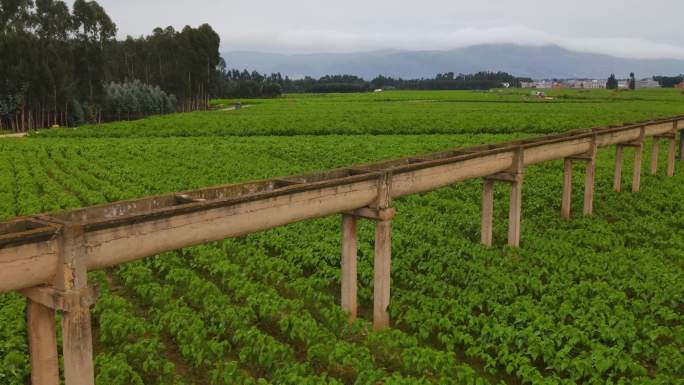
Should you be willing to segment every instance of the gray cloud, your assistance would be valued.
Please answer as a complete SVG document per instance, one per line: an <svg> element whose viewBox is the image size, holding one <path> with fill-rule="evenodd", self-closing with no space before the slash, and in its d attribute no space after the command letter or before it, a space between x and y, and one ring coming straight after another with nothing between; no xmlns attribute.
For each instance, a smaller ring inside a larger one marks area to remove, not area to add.
<svg viewBox="0 0 684 385"><path fill-rule="evenodd" d="M118 24L121 36L147 34L153 27L171 25L180 28L186 24L210 23L222 37L222 50L249 50L288 53L317 52L344 52L383 49L437 50L485 43L554 44L574 50L637 58L684 58L684 29L681 25L681 17L684 13L684 3L680 0L653 0L646 3L642 0L576 0L571 3L557 0L479 1L424 0L420 1L386 0L349 0L342 2L303 0L277 1L255 0L246 2L210 0L192 2L173 0L159 1L99 0Z"/></svg>

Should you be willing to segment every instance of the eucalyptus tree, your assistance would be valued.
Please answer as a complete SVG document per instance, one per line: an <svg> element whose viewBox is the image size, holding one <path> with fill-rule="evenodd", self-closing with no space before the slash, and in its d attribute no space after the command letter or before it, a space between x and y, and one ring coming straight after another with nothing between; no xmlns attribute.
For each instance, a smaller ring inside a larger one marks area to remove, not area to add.
<svg viewBox="0 0 684 385"><path fill-rule="evenodd" d="M182 110L207 109L209 94L215 90L225 64L218 53L220 40L211 26L205 24L195 28L187 26L180 31L170 27L153 29L152 35L116 41L117 27L103 7L95 1L75 0L71 9L63 0L0 0L0 104L0 129L24 130L55 125L71 125L117 118L123 115L137 117L152 113L175 111L179 105ZM108 93L106 85L113 82L119 84L118 96ZM149 87L126 86L137 81ZM140 95L127 97L121 95L132 92Z"/></svg>

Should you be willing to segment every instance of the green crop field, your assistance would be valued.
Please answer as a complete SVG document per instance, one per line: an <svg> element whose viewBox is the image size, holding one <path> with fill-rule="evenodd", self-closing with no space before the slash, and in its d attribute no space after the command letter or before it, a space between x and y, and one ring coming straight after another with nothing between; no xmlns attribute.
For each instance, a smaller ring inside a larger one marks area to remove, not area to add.
<svg viewBox="0 0 684 385"><path fill-rule="evenodd" d="M449 91L393 92L361 94L292 95L270 100L244 101L250 107L235 111L227 111L220 108L216 111L162 116L143 120L111 124L104 126L87 126L74 130L67 129L45 131L42 136L89 137L115 137L216 136L370 134L376 135L419 134L511 133L515 132L540 133L562 132L572 128L597 126L683 114L684 95L678 90L641 91L637 93L614 93L606 91L567 91L553 92L549 95L554 100L544 100L531 96L529 91L515 90L486 92L457 92ZM218 105L228 101L215 101Z"/></svg>
<svg viewBox="0 0 684 385"><path fill-rule="evenodd" d="M521 248L505 247L508 204L507 186L496 186L494 248L480 246L481 181L470 181L428 193L397 199L393 231L391 329L371 332L373 256L373 223L362 222L359 232L359 285L360 319L350 325L339 304L340 268L340 217L311 220L256 234L172 252L89 275L103 290L92 312L97 383L101 385L156 384L505 384L643 384L684 385L684 164L679 163L674 178L664 176L664 155L657 175L643 175L640 194L612 191L613 149L600 150L596 172L595 216L581 218L582 171L574 172L574 220L561 220L562 161L527 167L524 186ZM270 100L244 100L242 110L224 110L232 101L215 101L218 110L154 117L137 121L43 131L21 139L0 139L0 219L198 187L279 176L578 128L684 114L684 93L666 90L611 93L606 91L557 91L542 101L521 90L485 92L393 92L341 95L292 95ZM25 385L30 372L24 317L25 301L18 294L0 294L0 384ZM625 150L624 184L631 182L631 150Z"/></svg>

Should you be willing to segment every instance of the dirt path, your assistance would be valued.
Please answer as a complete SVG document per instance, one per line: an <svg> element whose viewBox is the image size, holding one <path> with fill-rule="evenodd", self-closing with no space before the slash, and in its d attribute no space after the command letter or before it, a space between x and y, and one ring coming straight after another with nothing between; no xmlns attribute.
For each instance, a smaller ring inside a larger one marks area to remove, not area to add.
<svg viewBox="0 0 684 385"><path fill-rule="evenodd" d="M220 111L233 111L238 109L237 107L233 106L229 107L228 107L220 109ZM252 106L250 105L246 104L248 105L243 105L239 108L247 108Z"/></svg>
<svg viewBox="0 0 684 385"><path fill-rule="evenodd" d="M12 134L0 134L0 139L7 138L19 138L24 137L28 134L26 133L16 133Z"/></svg>

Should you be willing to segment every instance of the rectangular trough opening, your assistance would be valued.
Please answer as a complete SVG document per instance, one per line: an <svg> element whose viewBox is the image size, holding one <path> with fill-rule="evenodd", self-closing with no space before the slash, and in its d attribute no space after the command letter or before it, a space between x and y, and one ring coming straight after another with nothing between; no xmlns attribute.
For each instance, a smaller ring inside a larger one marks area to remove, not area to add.
<svg viewBox="0 0 684 385"><path fill-rule="evenodd" d="M457 157L460 156L473 154L485 151L493 150L503 146L506 144L500 145L487 144L489 145L479 145L471 147L445 151L427 155L421 157L430 160L437 160Z"/></svg>
<svg viewBox="0 0 684 385"><path fill-rule="evenodd" d="M461 149L457 149L459 150L453 150L445 151L424 156L424 158L429 158L429 160L435 160L451 158L468 154L467 150Z"/></svg>
<svg viewBox="0 0 684 385"><path fill-rule="evenodd" d="M368 172L380 172L404 166L419 164L429 162L435 160L453 157L466 154L460 151L462 150L450 150L442 152L404 158L394 160L382 161L376 163L368 164L361 166Z"/></svg>
<svg viewBox="0 0 684 385"><path fill-rule="evenodd" d="M170 194L159 196L135 200L124 201L65 212L52 214L49 216L62 221L71 222L86 223L99 220L115 218L140 213L146 212L160 208L169 207L185 204L182 199L178 199L176 194Z"/></svg>
<svg viewBox="0 0 684 385"><path fill-rule="evenodd" d="M466 148L461 148L434 153L411 157L395 160L366 165L371 171L379 171L383 169L391 169L391 168L417 164L463 156L496 149L501 147L505 147L507 145L482 145Z"/></svg>
<svg viewBox="0 0 684 385"><path fill-rule="evenodd" d="M175 196L176 204L177 205L181 205L206 201L206 199L200 198L195 198L187 194L179 194Z"/></svg>
<svg viewBox="0 0 684 385"><path fill-rule="evenodd" d="M209 201L233 199L255 194L269 192L296 184L290 181L281 179L276 179L272 180L262 181L244 183L227 185L212 187L199 190L189 191L182 194L193 200L186 200L185 203L192 203L205 201Z"/></svg>
<svg viewBox="0 0 684 385"><path fill-rule="evenodd" d="M283 179L278 179L273 181L273 185L272 188L273 190L277 190L295 185L298 185L302 183Z"/></svg>
<svg viewBox="0 0 684 385"><path fill-rule="evenodd" d="M180 193L168 194L152 197L118 202L59 213L51 214L52 217L61 221L87 223L145 213L156 210L214 200L234 198L255 193L273 191L275 187L274 181L266 181L216 187Z"/></svg>
<svg viewBox="0 0 684 385"><path fill-rule="evenodd" d="M59 229L57 226L31 219L20 219L0 224L0 245L31 240L38 238L36 237L50 236L56 233Z"/></svg>
<svg viewBox="0 0 684 385"><path fill-rule="evenodd" d="M298 176L294 176L283 179L280 181L285 181L294 184L298 184L315 183L345 178L369 173L373 171L365 166L362 168L346 168Z"/></svg>
<svg viewBox="0 0 684 385"><path fill-rule="evenodd" d="M6 236L14 234L21 233L33 230L44 228L51 228L53 227L44 223L34 221L29 219L19 220L6 223L0 223L0 237Z"/></svg>
<svg viewBox="0 0 684 385"><path fill-rule="evenodd" d="M412 157L407 159L409 165L410 164L414 164L423 163L428 161L432 159L430 159L423 157Z"/></svg>
<svg viewBox="0 0 684 385"><path fill-rule="evenodd" d="M369 172L365 170L345 169L331 171L299 176L261 181L219 186L179 193L168 194L152 197L119 202L64 212L51 214L51 217L61 221L84 223L89 223L146 213L157 210L211 201L235 199L251 195L270 192L301 184L325 181L363 174Z"/></svg>

